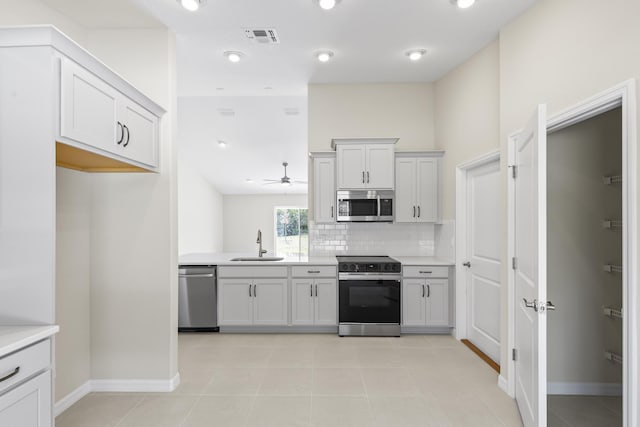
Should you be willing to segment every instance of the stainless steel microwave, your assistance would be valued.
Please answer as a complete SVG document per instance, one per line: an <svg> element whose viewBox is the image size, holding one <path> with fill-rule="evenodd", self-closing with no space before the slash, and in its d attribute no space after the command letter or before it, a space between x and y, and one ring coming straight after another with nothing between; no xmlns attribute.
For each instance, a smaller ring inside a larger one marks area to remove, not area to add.
<svg viewBox="0 0 640 427"><path fill-rule="evenodd" d="M394 190L352 190L348 191L337 191L337 222L393 222L394 218L393 212L394 194Z"/></svg>

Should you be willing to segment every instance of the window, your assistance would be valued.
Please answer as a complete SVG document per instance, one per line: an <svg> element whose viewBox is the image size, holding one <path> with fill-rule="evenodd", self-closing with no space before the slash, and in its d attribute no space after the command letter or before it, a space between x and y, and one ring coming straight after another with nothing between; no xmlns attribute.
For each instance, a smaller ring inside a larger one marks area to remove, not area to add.
<svg viewBox="0 0 640 427"><path fill-rule="evenodd" d="M291 207L275 207L275 255L285 257L292 256L296 257L301 256L308 256L308 225L307 220L308 216L308 212L307 208Z"/></svg>

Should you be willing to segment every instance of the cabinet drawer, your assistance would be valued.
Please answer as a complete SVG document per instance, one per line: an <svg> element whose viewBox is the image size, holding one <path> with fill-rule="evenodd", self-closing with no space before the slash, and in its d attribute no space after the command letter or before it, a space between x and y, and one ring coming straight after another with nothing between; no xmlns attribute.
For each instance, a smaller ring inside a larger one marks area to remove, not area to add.
<svg viewBox="0 0 640 427"><path fill-rule="evenodd" d="M427 278L429 277L448 278L448 273L449 267L445 266L403 266L403 277L423 277Z"/></svg>
<svg viewBox="0 0 640 427"><path fill-rule="evenodd" d="M249 266L245 267L227 266L220 266L218 269L218 277L230 277L253 278L288 277L287 266L271 266L257 267Z"/></svg>
<svg viewBox="0 0 640 427"><path fill-rule="evenodd" d="M36 344L0 359L0 379L11 376L0 382L0 394L12 386L49 367L51 358L50 344L50 340L46 340ZM10 376L13 372L17 372L14 375Z"/></svg>
<svg viewBox="0 0 640 427"><path fill-rule="evenodd" d="M311 266L292 266L292 277L336 277L336 266Z"/></svg>

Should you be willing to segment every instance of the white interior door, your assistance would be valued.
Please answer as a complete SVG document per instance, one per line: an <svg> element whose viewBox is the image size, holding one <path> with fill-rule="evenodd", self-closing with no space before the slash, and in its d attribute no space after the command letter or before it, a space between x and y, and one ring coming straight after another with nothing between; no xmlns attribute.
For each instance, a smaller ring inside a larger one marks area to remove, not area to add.
<svg viewBox="0 0 640 427"><path fill-rule="evenodd" d="M499 158L468 170L466 174L466 205L467 215L466 257L467 266L465 278L468 302L467 307L467 338L477 347L497 363L500 363L501 275L501 245L500 172Z"/></svg>
<svg viewBox="0 0 640 427"><path fill-rule="evenodd" d="M542 426L546 425L547 408L546 401L546 378L547 374L546 357L546 162L546 105L540 105L525 128L515 141L515 234L514 239L515 269L515 389L516 399L525 427Z"/></svg>

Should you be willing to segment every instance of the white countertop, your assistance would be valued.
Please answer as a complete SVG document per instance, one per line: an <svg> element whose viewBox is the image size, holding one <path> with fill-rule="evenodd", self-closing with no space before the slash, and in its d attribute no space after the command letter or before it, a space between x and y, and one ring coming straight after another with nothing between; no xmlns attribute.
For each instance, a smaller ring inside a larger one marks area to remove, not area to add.
<svg viewBox="0 0 640 427"><path fill-rule="evenodd" d="M45 326L0 326L0 358L15 351L28 346L36 342L49 337L53 335L59 331L59 326L55 325L47 325Z"/></svg>
<svg viewBox="0 0 640 427"><path fill-rule="evenodd" d="M253 265L298 265L302 264L307 265L337 265L337 261L334 256L328 257L288 257L280 261L229 261L233 258L240 257L255 257L257 254L241 253L190 253L179 256L179 265L215 265L219 266L224 265L229 266L234 265L238 266ZM270 257L270 254L266 254L265 257Z"/></svg>
<svg viewBox="0 0 640 427"><path fill-rule="evenodd" d="M422 265L445 266L451 266L455 265L454 260L444 258L421 256L418 257L414 256L401 256L389 255L393 258L400 262L403 266Z"/></svg>

